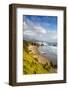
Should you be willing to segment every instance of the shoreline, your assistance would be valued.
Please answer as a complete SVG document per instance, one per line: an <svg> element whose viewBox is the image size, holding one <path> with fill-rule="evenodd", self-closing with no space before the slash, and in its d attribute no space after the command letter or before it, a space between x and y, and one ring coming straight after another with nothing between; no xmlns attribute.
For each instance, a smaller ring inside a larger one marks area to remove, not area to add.
<svg viewBox="0 0 68 90"><path fill-rule="evenodd" d="M46 57L51 61L52 61L54 65L57 65L57 47L53 47L52 49L52 46L40 46L38 49L41 54Z"/></svg>
<svg viewBox="0 0 68 90"><path fill-rule="evenodd" d="M44 65L48 64L47 65L48 68L50 65L50 63L52 60L46 56L45 56L39 52L38 47L36 46L31 45L29 48L32 50L33 57L36 59L38 59L38 62ZM54 71L56 73L57 72L57 68L53 69L55 68L51 68L50 71L51 72L53 73Z"/></svg>
<svg viewBox="0 0 68 90"><path fill-rule="evenodd" d="M36 57L40 63L45 64L46 62L50 63L49 62L48 58L42 55L39 51L37 46L30 45L28 49L33 51L29 53L32 53L35 59Z"/></svg>
<svg viewBox="0 0 68 90"><path fill-rule="evenodd" d="M38 44L26 41L24 41L24 72L23 70L24 74L37 74L50 73L57 73L57 68L54 68L53 64L52 63L51 61L50 63L50 59L45 56L41 53L40 52L38 49L40 45Z"/></svg>

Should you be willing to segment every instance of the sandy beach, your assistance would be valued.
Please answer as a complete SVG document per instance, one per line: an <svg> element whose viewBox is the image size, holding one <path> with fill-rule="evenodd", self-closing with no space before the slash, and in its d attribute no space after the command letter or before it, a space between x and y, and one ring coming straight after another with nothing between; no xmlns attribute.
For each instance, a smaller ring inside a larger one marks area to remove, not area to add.
<svg viewBox="0 0 68 90"><path fill-rule="evenodd" d="M31 51L29 52L33 54L33 57L37 59L39 63L44 64L42 65L47 65L48 68L50 65L50 59L45 56L39 52L38 47L33 45L29 45L28 50ZM52 68L50 68L50 72L56 72L56 69Z"/></svg>

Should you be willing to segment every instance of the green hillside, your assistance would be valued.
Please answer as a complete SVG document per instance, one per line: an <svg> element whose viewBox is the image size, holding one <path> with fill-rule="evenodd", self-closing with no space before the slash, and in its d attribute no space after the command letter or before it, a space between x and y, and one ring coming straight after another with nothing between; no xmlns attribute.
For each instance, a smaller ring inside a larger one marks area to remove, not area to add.
<svg viewBox="0 0 68 90"><path fill-rule="evenodd" d="M38 62L38 58L34 58L34 54L32 53L30 53L29 49L28 51L28 46L32 44L32 42L26 41L24 39L23 44L23 73L26 74L38 74L51 73L52 66L52 62L50 66L46 67L46 64L43 64Z"/></svg>

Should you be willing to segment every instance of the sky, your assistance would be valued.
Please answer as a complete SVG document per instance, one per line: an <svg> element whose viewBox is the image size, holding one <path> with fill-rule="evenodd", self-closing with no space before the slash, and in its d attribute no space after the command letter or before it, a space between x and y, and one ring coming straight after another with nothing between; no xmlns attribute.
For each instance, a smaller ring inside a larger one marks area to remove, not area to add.
<svg viewBox="0 0 68 90"><path fill-rule="evenodd" d="M24 35L24 39L29 40L35 40L42 41L53 42L57 42L57 16L43 16L29 15L24 15L23 18L23 25Z"/></svg>

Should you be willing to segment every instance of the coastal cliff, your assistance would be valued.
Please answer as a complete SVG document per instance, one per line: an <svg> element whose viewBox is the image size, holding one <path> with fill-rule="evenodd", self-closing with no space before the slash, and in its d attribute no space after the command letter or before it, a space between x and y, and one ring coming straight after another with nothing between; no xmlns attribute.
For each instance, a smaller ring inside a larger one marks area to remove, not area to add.
<svg viewBox="0 0 68 90"><path fill-rule="evenodd" d="M41 54L38 50L39 44L34 43L34 44L30 41L28 41L24 40L23 43L23 73L27 75L28 74L39 74L52 73L56 73L56 70L52 62L46 57Z"/></svg>

